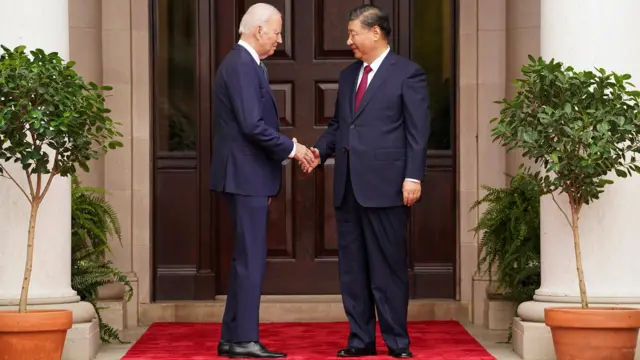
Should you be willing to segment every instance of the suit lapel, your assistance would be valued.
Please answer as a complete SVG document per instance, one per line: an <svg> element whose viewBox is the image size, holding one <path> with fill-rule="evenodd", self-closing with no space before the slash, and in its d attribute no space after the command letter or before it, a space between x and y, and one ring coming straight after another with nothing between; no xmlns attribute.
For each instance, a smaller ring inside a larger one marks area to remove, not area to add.
<svg viewBox="0 0 640 360"><path fill-rule="evenodd" d="M354 122L358 117L361 114L372 98L374 94L380 87L391 73L391 68L395 63L394 54L390 51L382 62L380 66L376 71L370 83L365 92L357 111L353 117ZM354 104L355 100L355 93L354 95L354 99L351 104Z"/></svg>
<svg viewBox="0 0 640 360"><path fill-rule="evenodd" d="M260 65L256 63L256 71L260 77L263 81L263 82L269 90L268 91L277 113L277 107L276 103L275 98L269 84L268 77L264 74L263 70ZM249 51L241 45L236 43L233 48L235 50L241 51L244 55L248 57L255 64L255 60Z"/></svg>

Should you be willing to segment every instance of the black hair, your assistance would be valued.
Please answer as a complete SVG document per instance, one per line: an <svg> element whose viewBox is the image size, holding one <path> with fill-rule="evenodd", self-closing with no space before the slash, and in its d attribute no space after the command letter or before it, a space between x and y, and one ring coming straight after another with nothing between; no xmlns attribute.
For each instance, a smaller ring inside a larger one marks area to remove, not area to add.
<svg viewBox="0 0 640 360"><path fill-rule="evenodd" d="M360 23L364 28L371 29L376 26L379 27L384 37L388 39L391 34L391 28L388 14L378 7L370 4L363 4L352 9L349 13L349 21L359 20Z"/></svg>

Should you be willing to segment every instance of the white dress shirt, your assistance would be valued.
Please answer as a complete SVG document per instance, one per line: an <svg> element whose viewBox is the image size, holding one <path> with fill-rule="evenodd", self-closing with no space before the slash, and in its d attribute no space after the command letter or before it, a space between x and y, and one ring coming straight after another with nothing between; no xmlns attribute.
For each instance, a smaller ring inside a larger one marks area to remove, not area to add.
<svg viewBox="0 0 640 360"><path fill-rule="evenodd" d="M254 59L256 62L259 66L261 62L258 54L254 48L246 42L243 40L239 40L238 43L240 45L247 49ZM296 150L296 143L293 143L293 148L291 152L288 157L292 159L295 154Z"/></svg>
<svg viewBox="0 0 640 360"><path fill-rule="evenodd" d="M356 85L357 86L359 85L362 78L365 66L368 65L372 68L368 75L367 87L368 87L380 66L384 59L390 51L390 47L388 47L379 57L370 64L364 63L363 61L363 66L361 67ZM421 182L415 179L407 178L405 180L419 183Z"/></svg>

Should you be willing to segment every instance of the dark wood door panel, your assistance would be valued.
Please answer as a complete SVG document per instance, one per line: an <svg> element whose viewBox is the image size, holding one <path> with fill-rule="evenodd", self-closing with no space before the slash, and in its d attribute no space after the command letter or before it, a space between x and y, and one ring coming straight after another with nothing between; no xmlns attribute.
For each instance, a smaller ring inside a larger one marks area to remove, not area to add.
<svg viewBox="0 0 640 360"><path fill-rule="evenodd" d="M153 162L154 166L153 185L153 296L153 300L199 300L212 299L215 294L215 258L212 247L210 203L208 184L210 133L209 128L210 120L209 82L201 81L210 75L210 0L152 0L153 38L152 60L153 76Z"/></svg>
<svg viewBox="0 0 640 360"><path fill-rule="evenodd" d="M197 172L194 168L179 170L157 170L155 189L158 208L169 209L174 211L162 211L156 213L155 244L154 248L156 267L156 281L155 286L159 291L156 296L161 299L171 299L178 293L188 294L193 293L194 289L193 285L196 274L195 265L197 261L197 251L195 247L198 242L197 219L197 208L192 205L198 203L197 184ZM178 237L173 229L181 229L181 233Z"/></svg>
<svg viewBox="0 0 640 360"><path fill-rule="evenodd" d="M455 241L456 237L455 229L456 209L455 188L456 182L454 170L450 154L429 155L427 171L423 185L423 196L412 208L409 235L409 252L413 285L411 291L414 298L456 298L455 270L457 254Z"/></svg>

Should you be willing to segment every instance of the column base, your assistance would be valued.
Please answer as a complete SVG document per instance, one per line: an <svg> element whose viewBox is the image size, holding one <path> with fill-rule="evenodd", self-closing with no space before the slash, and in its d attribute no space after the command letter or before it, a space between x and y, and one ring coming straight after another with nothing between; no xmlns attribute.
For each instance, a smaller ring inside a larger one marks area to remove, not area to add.
<svg viewBox="0 0 640 360"><path fill-rule="evenodd" d="M513 325L513 329L512 346L515 353L524 360L556 360L552 336L550 328L544 324L544 309L550 307L580 307L580 303L528 301L523 303L518 307L517 312L518 316L514 318ZM594 302L589 302L590 307L609 306L640 308L640 304L609 304ZM634 360L640 360L640 351L637 351ZM640 346L640 336L638 342Z"/></svg>
<svg viewBox="0 0 640 360"><path fill-rule="evenodd" d="M80 301L80 302L57 304L35 305L30 305L28 309L52 309L69 310L73 312L73 326L67 333L62 360L91 360L95 358L101 345L100 341L99 326L96 314L92 305L87 302ZM15 310L18 306L0 306L0 310Z"/></svg>
<svg viewBox="0 0 640 360"><path fill-rule="evenodd" d="M512 342L513 350L518 356L524 360L555 360L555 355L553 342L550 329L542 322L530 322L524 321L520 318L516 317L513 322L512 333L513 333Z"/></svg>
<svg viewBox="0 0 640 360"><path fill-rule="evenodd" d="M516 309L514 303L506 300L492 299L485 299L484 326L490 330L508 330L512 323Z"/></svg>
<svg viewBox="0 0 640 360"><path fill-rule="evenodd" d="M89 322L81 323L74 323L72 328L68 331L61 360L91 360L96 357L101 345L99 327L99 323L97 317Z"/></svg>

